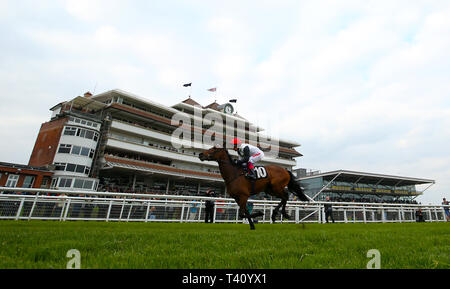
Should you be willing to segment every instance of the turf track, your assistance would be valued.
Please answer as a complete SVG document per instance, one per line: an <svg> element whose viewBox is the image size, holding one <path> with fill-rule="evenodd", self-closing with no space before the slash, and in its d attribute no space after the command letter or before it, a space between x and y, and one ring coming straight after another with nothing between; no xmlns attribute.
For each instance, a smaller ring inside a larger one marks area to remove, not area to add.
<svg viewBox="0 0 450 289"><path fill-rule="evenodd" d="M66 256L67 250L76 249L81 252L81 268L151 268L208 269L212 268L237 269L343 268L365 268L369 259L366 255L368 250L377 249L381 252L381 268L450 268L450 223L366 224L307 224L303 225L285 224L257 224L256 231L250 231L247 224L203 224L131 223L27 221L0 221L0 268L65 268L69 260Z"/></svg>

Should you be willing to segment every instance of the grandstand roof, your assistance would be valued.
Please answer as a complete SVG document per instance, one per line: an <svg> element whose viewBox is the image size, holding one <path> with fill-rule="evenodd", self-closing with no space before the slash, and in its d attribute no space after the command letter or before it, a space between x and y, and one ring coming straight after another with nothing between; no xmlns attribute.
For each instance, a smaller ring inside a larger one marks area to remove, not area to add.
<svg viewBox="0 0 450 289"><path fill-rule="evenodd" d="M344 170L338 170L334 171L314 174L299 178L299 180L304 180L316 178L320 177L327 181L333 180L339 182L339 181L343 182L356 183L372 184L390 186L406 186L413 185L430 184L434 184L436 180L418 178L397 176L381 174L360 172Z"/></svg>
<svg viewBox="0 0 450 289"><path fill-rule="evenodd" d="M200 106L201 108L201 105L197 102L194 100L189 96L189 98L183 101L182 102L186 104L188 104L194 106Z"/></svg>

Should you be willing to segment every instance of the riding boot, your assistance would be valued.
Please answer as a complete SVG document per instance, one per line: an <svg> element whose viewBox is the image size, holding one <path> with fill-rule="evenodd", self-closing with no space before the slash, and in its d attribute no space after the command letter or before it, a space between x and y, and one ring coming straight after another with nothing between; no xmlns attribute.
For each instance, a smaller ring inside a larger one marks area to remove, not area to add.
<svg viewBox="0 0 450 289"><path fill-rule="evenodd" d="M251 168L253 169L249 169L248 172L248 177L251 179L256 180L256 175L255 168Z"/></svg>
<svg viewBox="0 0 450 289"><path fill-rule="evenodd" d="M247 166L248 170L248 174L247 175L250 179L255 180L256 180L256 175L255 168L253 164L254 163L248 162Z"/></svg>

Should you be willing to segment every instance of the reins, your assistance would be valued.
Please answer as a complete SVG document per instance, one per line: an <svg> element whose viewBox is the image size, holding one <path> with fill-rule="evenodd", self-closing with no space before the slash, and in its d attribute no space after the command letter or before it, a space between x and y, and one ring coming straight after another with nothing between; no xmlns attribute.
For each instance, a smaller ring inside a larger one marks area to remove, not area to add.
<svg viewBox="0 0 450 289"><path fill-rule="evenodd" d="M219 166L221 163L226 165L230 165L230 166L239 170L235 165L232 164L231 158L226 150L225 151L229 159L227 162L227 160L219 159L215 160L219 163ZM238 171L237 177L236 175L228 184L231 184L240 177L245 175L244 172L240 172Z"/></svg>

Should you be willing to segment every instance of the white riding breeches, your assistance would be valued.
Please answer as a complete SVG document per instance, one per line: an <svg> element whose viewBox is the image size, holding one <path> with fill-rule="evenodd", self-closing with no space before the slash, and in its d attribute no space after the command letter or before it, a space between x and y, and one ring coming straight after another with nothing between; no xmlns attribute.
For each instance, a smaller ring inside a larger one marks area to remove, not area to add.
<svg viewBox="0 0 450 289"><path fill-rule="evenodd" d="M264 157L264 153L260 152L262 153L255 154L257 155L250 156L249 161L250 162L253 164L254 164L259 161Z"/></svg>

